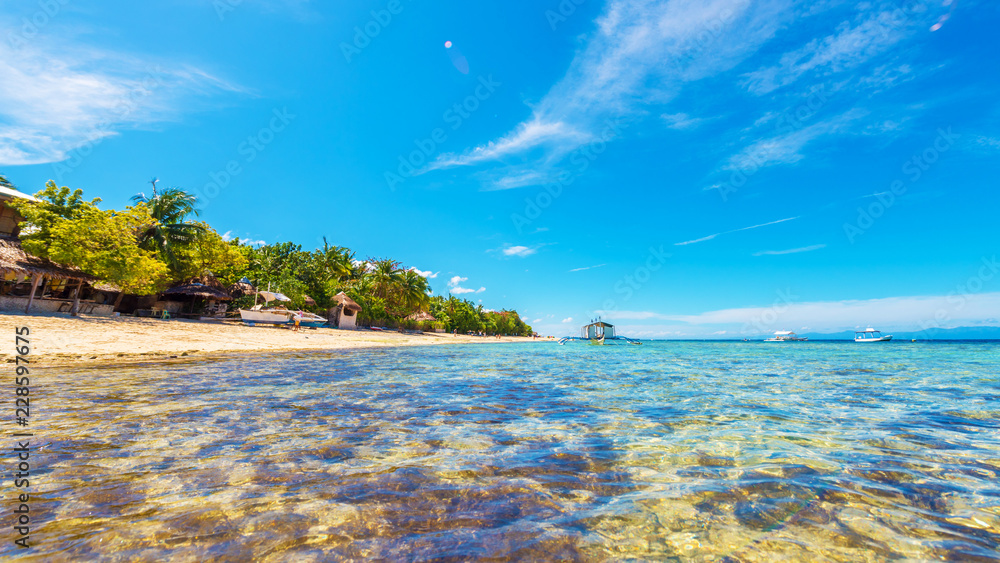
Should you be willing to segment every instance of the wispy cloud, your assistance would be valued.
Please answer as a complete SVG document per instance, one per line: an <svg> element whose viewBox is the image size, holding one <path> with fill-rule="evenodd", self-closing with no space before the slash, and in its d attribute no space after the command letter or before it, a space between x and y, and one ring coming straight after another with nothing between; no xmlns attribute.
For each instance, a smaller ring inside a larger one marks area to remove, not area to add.
<svg viewBox="0 0 1000 563"><path fill-rule="evenodd" d="M506 135L460 154L443 155L432 167L439 168L476 164L542 149L541 159L558 158L597 137L597 132L608 118L634 115L649 103L662 104L672 99L683 85L730 69L751 55L793 17L798 7L790 0L708 0L701 2L682 0L611 0L597 23L597 28L584 49L576 57L565 75L533 109L531 117ZM674 125L688 126L697 123L690 118L673 120Z"/></svg>
<svg viewBox="0 0 1000 563"><path fill-rule="evenodd" d="M823 38L813 40L801 48L785 53L776 65L758 70L746 75L745 85L750 92L759 95L768 94L780 88L791 84L810 73L830 74L855 68L887 50L909 36L918 25L899 8L890 4L887 9L861 15L856 23L843 22L834 33Z"/></svg>
<svg viewBox="0 0 1000 563"><path fill-rule="evenodd" d="M722 235L745 231L756 229L799 219L799 217L792 217L770 222L732 230L720 233L713 234L701 238L683 242L675 243L675 246L684 246L712 240Z"/></svg>
<svg viewBox="0 0 1000 563"><path fill-rule="evenodd" d="M828 247L826 244L819 244L810 246L786 250L770 251L763 251L752 254L756 257L762 256L783 255L794 254L814 251Z"/></svg>
<svg viewBox="0 0 1000 563"><path fill-rule="evenodd" d="M194 105L193 100L206 99L223 92L243 92L241 88L191 65L165 60L139 60L124 54L95 49L75 42L70 38L47 43L37 40L16 50L4 40L0 44L0 103L0 165L19 165L55 162L65 159L68 152L85 144L118 134L122 130L175 119ZM45 37L60 36L48 32Z"/></svg>
<svg viewBox="0 0 1000 563"><path fill-rule="evenodd" d="M606 264L601 264L593 266L592 266L573 269L569 270L569 272L577 272L589 270L599 268L606 266Z"/></svg>
<svg viewBox="0 0 1000 563"><path fill-rule="evenodd" d="M573 317L569 317L567 318L562 320L561 322L564 324L572 323L573 321Z"/></svg>
<svg viewBox="0 0 1000 563"><path fill-rule="evenodd" d="M665 114L661 116L669 128L677 130L686 130L695 129L710 120L706 118L693 117L685 113L678 113L676 114Z"/></svg>

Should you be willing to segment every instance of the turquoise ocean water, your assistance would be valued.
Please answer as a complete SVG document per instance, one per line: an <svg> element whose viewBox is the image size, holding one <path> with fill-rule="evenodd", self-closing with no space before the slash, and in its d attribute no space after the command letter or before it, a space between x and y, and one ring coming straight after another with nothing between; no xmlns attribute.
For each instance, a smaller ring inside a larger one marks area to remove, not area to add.
<svg viewBox="0 0 1000 563"><path fill-rule="evenodd" d="M32 556L38 560L200 561L463 560L869 561L906 560L990 561L1000 559L1000 343L788 343L657 342L635 347L528 345L452 346L326 354L273 355L164 365L38 371L34 379L33 418L40 452L34 455ZM11 540L0 546L0 557L18 554Z"/></svg>

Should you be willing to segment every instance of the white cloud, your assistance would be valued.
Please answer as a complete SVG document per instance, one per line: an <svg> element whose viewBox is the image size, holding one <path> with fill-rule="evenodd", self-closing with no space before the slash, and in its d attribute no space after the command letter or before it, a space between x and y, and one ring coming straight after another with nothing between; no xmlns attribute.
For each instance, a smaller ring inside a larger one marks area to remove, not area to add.
<svg viewBox="0 0 1000 563"><path fill-rule="evenodd" d="M859 66L877 55L885 52L908 36L915 26L898 8L866 15L855 26L848 22L842 23L834 34L821 39L815 39L799 49L784 54L777 65L752 72L746 75L745 87L754 94L763 95L793 83L808 73L814 71L821 74L839 73Z"/></svg>
<svg viewBox="0 0 1000 563"><path fill-rule="evenodd" d="M805 158L801 151L811 142L826 135L845 132L848 126L866 114L864 110L854 109L838 116L810 126L781 133L755 142L731 158L724 168L731 170L741 170L750 175L763 167L779 164L793 164Z"/></svg>
<svg viewBox="0 0 1000 563"><path fill-rule="evenodd" d="M606 266L606 264L601 264L593 266L578 268L569 270L570 273L589 270L599 268Z"/></svg>
<svg viewBox="0 0 1000 563"><path fill-rule="evenodd" d="M784 255L808 252L822 249L828 246L825 244L819 244L810 246L786 250L774 251L763 251L752 254L757 257L761 256L776 255Z"/></svg>
<svg viewBox="0 0 1000 563"><path fill-rule="evenodd" d="M411 267L410 270L427 279L436 279L440 273L440 272L435 273L431 271L422 271L415 267Z"/></svg>
<svg viewBox="0 0 1000 563"><path fill-rule="evenodd" d="M793 17L798 7L790 0L707 0L700 2L685 0L610 0L597 23L597 30L573 61L565 75L533 109L531 117L502 137L458 155L443 155L431 168L477 164L544 148L542 160L557 159L596 137L608 120L635 114L650 103L662 104L673 98L684 84L729 70L751 55ZM677 124L695 125L692 117L687 122L676 120Z"/></svg>
<svg viewBox="0 0 1000 563"><path fill-rule="evenodd" d="M121 130L140 127L173 119L196 105L195 101L223 92L236 92L240 89L198 68L176 62L140 60L118 53L104 51L73 43L54 29L45 34L49 42L34 40L16 49L6 41L0 42L0 119L0 165L22 165L63 161L73 149L117 135Z"/></svg>
<svg viewBox="0 0 1000 563"><path fill-rule="evenodd" d="M665 114L661 116L669 128L677 130L685 130L694 129L698 127L708 120L704 118L699 118L693 117L685 113L678 113L676 114Z"/></svg>
<svg viewBox="0 0 1000 563"><path fill-rule="evenodd" d="M486 287L482 287L476 290L465 288L459 286L455 286L448 291L453 294L457 295L468 294L477 294L486 291Z"/></svg>
<svg viewBox="0 0 1000 563"><path fill-rule="evenodd" d="M449 292L456 295L481 293L487 290L484 286L477 290L461 287L460 284L469 280L466 278L455 275L448 281Z"/></svg>
<svg viewBox="0 0 1000 563"><path fill-rule="evenodd" d="M512 257L514 256L523 258L537 253L537 247L515 246L510 246L503 249L502 252L505 256Z"/></svg>
<svg viewBox="0 0 1000 563"><path fill-rule="evenodd" d="M675 246L684 246L712 240L722 235L751 230L773 225L795 220L800 217L792 217L761 224L732 230L721 233L718 233L697 239L678 243L675 243Z"/></svg>
<svg viewBox="0 0 1000 563"><path fill-rule="evenodd" d="M252 246L265 246L267 243L263 240L255 240L248 238L239 238L238 240L240 244ZM232 235L232 231L228 231L220 237L225 241L229 242L237 238Z"/></svg>
<svg viewBox="0 0 1000 563"><path fill-rule="evenodd" d="M567 318L562 320L561 322L564 324L572 323L573 321L573 317L569 317Z"/></svg>

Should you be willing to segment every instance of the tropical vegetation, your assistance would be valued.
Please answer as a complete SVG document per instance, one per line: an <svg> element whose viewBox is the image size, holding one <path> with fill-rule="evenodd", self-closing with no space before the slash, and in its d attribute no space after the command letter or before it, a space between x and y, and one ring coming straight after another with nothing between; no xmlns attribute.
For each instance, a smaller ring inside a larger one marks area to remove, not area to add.
<svg viewBox="0 0 1000 563"><path fill-rule="evenodd" d="M196 197L176 188L158 189L154 179L152 195L137 194L124 210L100 210L101 199L85 200L82 191L58 186L51 181L35 196L39 201L17 200L10 202L24 217L20 237L25 251L56 262L75 266L101 280L122 288L122 293L151 294L196 279L213 278L225 287L250 284L258 289L282 293L291 299L289 306L323 314L338 304L337 297L342 292L362 306L358 319L360 325L528 336L533 332L516 311L494 311L455 296L433 296L426 277L390 258L358 258L353 250L324 241L323 247L311 250L290 242L255 245L227 239L198 218ZM256 292L246 291L230 305L230 310L252 307L259 299Z"/></svg>

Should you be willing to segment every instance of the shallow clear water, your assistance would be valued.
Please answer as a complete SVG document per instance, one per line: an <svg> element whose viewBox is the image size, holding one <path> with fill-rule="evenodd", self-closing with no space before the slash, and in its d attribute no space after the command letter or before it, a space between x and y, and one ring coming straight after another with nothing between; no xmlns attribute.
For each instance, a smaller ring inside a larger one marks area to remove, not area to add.
<svg viewBox="0 0 1000 563"><path fill-rule="evenodd" d="M439 559L770 561L994 560L1000 556L1000 345L993 343L868 344L655 343L637 347L496 345L277 356L118 368L39 371L34 379L33 428L43 449L34 456L32 553L39 560L238 560ZM9 540L0 545L0 558L16 553ZM5 522L12 508L5 494Z"/></svg>

